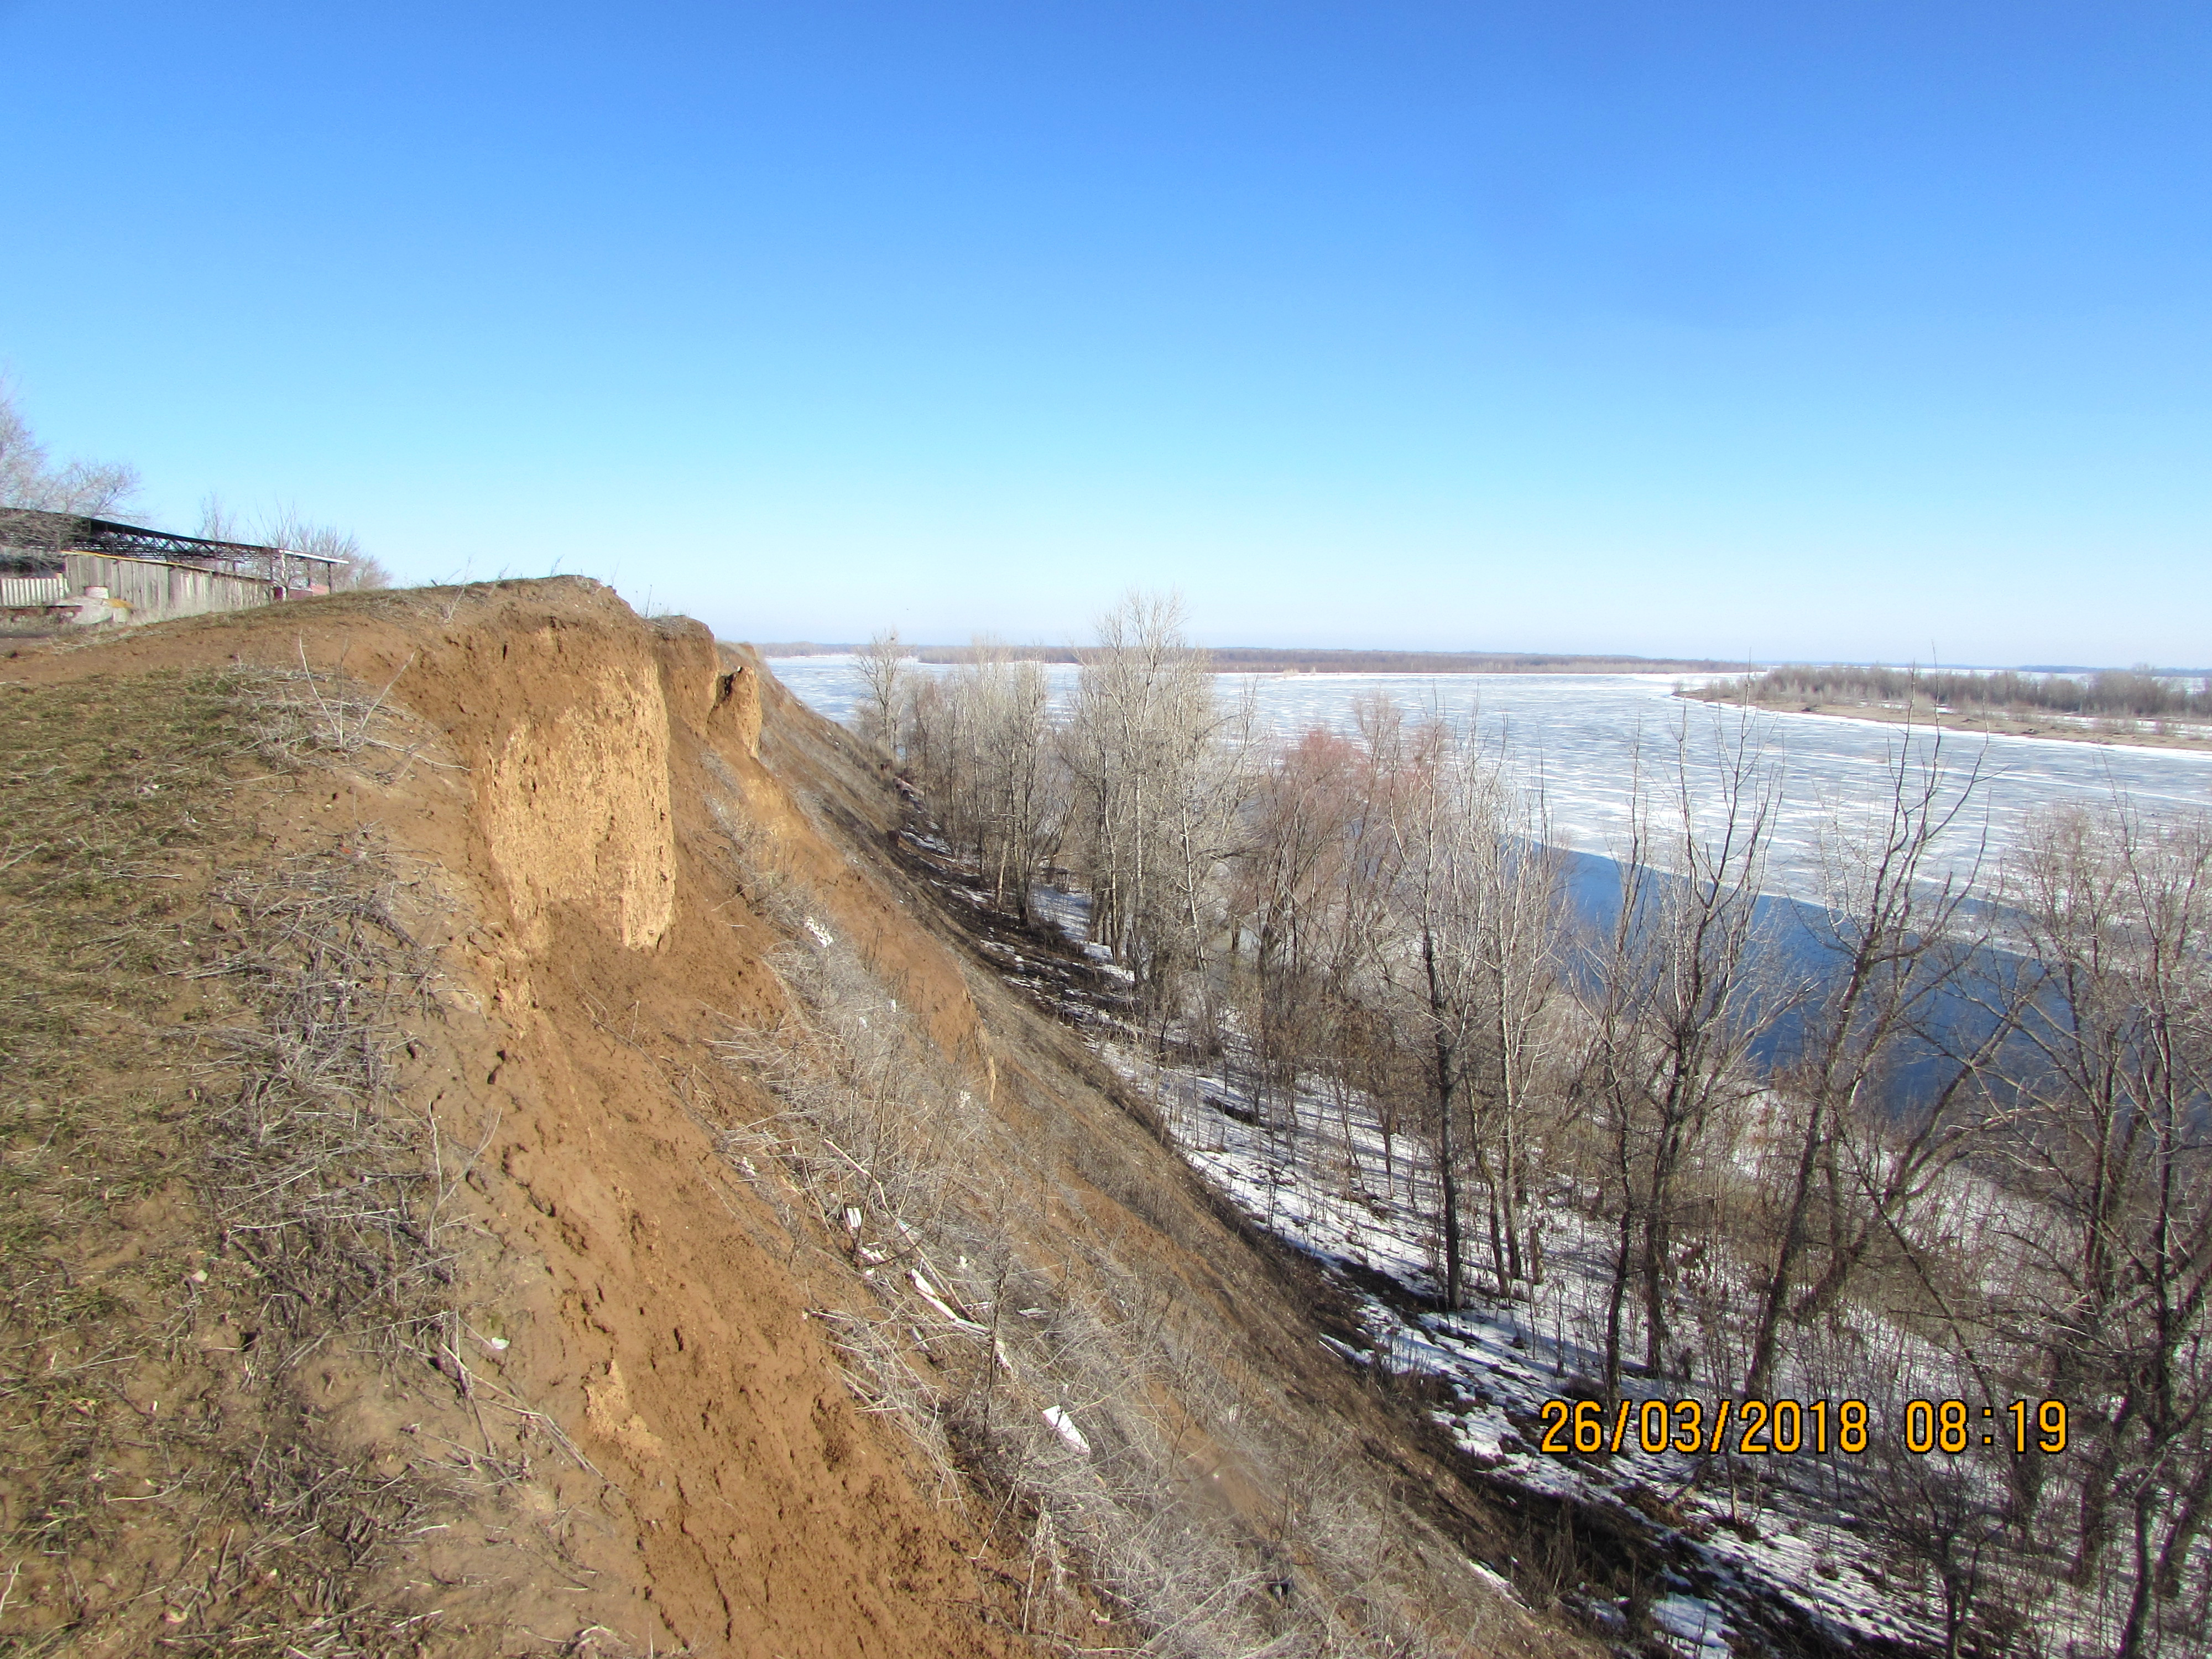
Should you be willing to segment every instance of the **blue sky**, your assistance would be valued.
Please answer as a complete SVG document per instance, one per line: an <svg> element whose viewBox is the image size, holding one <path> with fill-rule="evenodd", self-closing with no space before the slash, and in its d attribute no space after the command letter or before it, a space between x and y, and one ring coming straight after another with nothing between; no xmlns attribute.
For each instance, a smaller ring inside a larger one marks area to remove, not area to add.
<svg viewBox="0 0 2212 1659"><path fill-rule="evenodd" d="M208 490L248 508L282 498L350 529L409 580L579 570L744 638L1073 636L1129 585L1179 588L1212 642L1588 649L1674 655L2212 664L2212 8L2185 4L1046 4L172 6L0 0L12 254L0 264L0 367L56 451L135 461L149 480L139 517L188 526Z"/></svg>

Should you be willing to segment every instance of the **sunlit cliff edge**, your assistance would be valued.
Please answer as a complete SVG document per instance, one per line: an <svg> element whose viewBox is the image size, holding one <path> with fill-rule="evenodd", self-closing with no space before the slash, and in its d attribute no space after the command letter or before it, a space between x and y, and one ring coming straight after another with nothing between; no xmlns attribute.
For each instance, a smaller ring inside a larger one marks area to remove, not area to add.
<svg viewBox="0 0 2212 1659"><path fill-rule="evenodd" d="M1361 1383L1326 1346L1328 1288L1206 1190L1073 1036L1011 994L890 848L902 806L888 769L696 623L641 619L598 583L561 579L321 599L0 659L11 800L4 892L8 1309L0 1420L14 1454L0 1484L0 1640L9 1652L957 1654L1086 1651L1449 1654L1595 1651L1480 1564L1531 1560L1553 1520L1493 1510L1409 1406ZM1560 1542L1554 1573L1607 1571L1585 1542Z"/></svg>

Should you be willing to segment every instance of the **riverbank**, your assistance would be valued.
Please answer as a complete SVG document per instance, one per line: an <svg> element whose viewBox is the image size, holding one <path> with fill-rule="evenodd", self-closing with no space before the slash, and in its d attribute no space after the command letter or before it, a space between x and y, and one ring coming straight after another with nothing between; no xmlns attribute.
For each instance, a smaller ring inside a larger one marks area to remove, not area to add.
<svg viewBox="0 0 2212 1659"><path fill-rule="evenodd" d="M1812 702L1761 699L1753 705L1775 713L1806 714L1879 723L1941 728L1945 731L2051 739L2097 745L2212 752L2212 725L2193 721L2069 715L2042 711L1908 708L1902 704ZM1700 688L1681 691L1683 697L1706 702L1723 701Z"/></svg>

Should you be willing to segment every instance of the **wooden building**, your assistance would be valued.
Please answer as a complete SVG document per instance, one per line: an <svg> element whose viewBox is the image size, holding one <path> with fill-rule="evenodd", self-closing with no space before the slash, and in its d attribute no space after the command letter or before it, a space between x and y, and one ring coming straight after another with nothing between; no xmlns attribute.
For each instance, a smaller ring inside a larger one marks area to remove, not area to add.
<svg viewBox="0 0 2212 1659"><path fill-rule="evenodd" d="M44 620L58 625L146 623L212 611L246 609L327 590L341 561L282 548L179 535L106 520L21 508L0 508L0 612L18 623Z"/></svg>

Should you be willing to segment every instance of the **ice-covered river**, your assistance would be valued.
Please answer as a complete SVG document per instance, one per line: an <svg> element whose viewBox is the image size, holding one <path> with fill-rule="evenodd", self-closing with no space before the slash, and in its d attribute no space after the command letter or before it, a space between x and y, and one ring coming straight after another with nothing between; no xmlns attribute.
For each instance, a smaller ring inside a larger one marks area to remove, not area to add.
<svg viewBox="0 0 2212 1659"><path fill-rule="evenodd" d="M1578 850L1602 855L1626 818L1631 780L1638 763L1673 774L1677 734L1686 719L1695 793L1710 807L1717 793L1711 769L1717 733L1732 729L1734 712L1676 698L1674 676L1613 674L1217 676L1222 698L1232 705L1250 686L1261 720L1279 735L1293 736L1317 725L1349 731L1356 702L1377 691L1414 712L1438 707L1498 744L1524 781L1540 782L1563 840ZM2029 811L2061 800L2099 804L2122 792L2148 811L2212 806L2212 754L1955 732L1942 739L1946 767L1960 781L1978 761L1982 783L1949 840L1954 861L1971 862L1986 836L1990 854L2002 853ZM1834 810L1863 806L1886 790L1887 759L1904 736L1897 726L1807 714L1757 715L1765 747L1781 773L1782 797L1769 888L1799 898L1818 897L1815 842ZM842 720L854 706L860 688L850 656L771 659L771 670L813 708ZM1060 696L1073 690L1077 669L1054 665L1048 671Z"/></svg>

